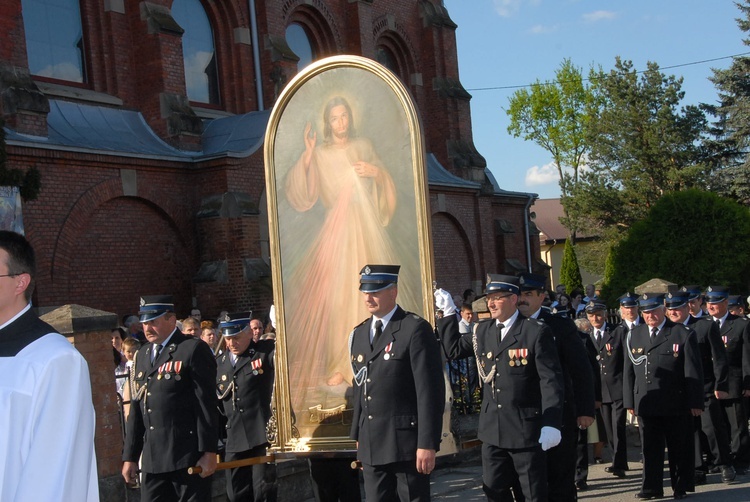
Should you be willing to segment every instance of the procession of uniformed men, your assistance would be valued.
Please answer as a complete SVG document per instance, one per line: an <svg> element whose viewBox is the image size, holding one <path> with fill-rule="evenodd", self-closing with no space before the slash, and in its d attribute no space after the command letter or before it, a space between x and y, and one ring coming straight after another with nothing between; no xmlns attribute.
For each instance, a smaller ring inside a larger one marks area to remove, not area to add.
<svg viewBox="0 0 750 502"><path fill-rule="evenodd" d="M367 501L430 501L430 477L440 448L442 416L445 403L442 351L449 359L474 357L483 394L477 435L482 442L483 489L489 501L576 501L578 491L586 489L586 431L598 418L612 450L612 464L604 470L621 478L628 469L625 432L626 410L636 417L641 436L643 472L638 499L646 500L664 497L662 469L666 445L674 499L682 499L705 479L706 472L719 472L727 484L746 469L750 460L750 443L744 399L750 396L750 321L729 312L728 289L710 285L704 294L695 285L667 294L622 295L619 300L621 322L613 327L606 323L606 306L594 296L583 310L593 329L584 335L566 313L558 314L543 306L546 298L545 277L533 274L513 276L488 273L485 296L491 318L474 324L473 333L459 333L457 310L449 292L435 290L435 305L443 314L435 329L422 317L404 310L397 304L399 265L367 264L360 272L360 290L370 317L352 330L349 345L355 391L351 438L357 441ZM171 296L143 296L139 313L147 343L138 351L130 374L136 392L127 422L122 475L132 485L140 478L142 500L210 501L210 477L216 469L220 422L226 433L225 461L264 457L268 443L265 426L270 418L274 376L274 341L253 339L250 313L227 314L218 325L228 349L215 357L206 343L179 332ZM230 501L274 500L272 465L260 463L228 470L226 490ZM360 499L356 489L329 500ZM186 469L197 466L200 474L191 476ZM709 316L699 308L704 297Z"/></svg>

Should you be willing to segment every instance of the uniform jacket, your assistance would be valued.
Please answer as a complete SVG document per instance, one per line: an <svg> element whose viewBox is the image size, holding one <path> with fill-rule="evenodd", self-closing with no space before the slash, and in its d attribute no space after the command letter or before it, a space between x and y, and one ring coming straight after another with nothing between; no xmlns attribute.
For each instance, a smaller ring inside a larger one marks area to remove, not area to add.
<svg viewBox="0 0 750 502"><path fill-rule="evenodd" d="M142 452L142 470L152 474L168 472L193 466L204 452L217 452L218 437L217 424L218 413L215 386L217 364L209 346L200 339L186 337L177 329L152 365L150 358L153 344L146 344L137 352L133 373L136 394L131 405L126 430L123 460L137 462Z"/></svg>
<svg viewBox="0 0 750 502"><path fill-rule="evenodd" d="M722 341L718 325L708 317L697 318L690 316L687 325L695 331L698 345L700 351L702 367L704 378L704 393L711 395L716 391L728 392L728 370L726 350Z"/></svg>
<svg viewBox="0 0 750 502"><path fill-rule="evenodd" d="M477 347L477 361L488 375L494 365L496 369L495 377L489 383L484 383L482 408L479 421L478 436L483 442L500 448L511 449L539 447L538 439L543 425L561 429L564 394L564 383L558 355L551 330L544 322L534 319L527 319L520 314L501 343L494 320L480 321L476 327ZM472 336L460 336L454 316L446 316L438 322L440 337L447 356L451 359L466 357L474 354Z"/></svg>
<svg viewBox="0 0 750 502"><path fill-rule="evenodd" d="M420 317L398 307L372 349L369 342L370 318L354 329L351 342L351 360L354 373L363 377L354 386L354 407L351 437L359 442L358 459L366 465L381 465L416 459L417 448L439 450L442 427L442 417L445 404L445 388L439 344L429 323Z"/></svg>
<svg viewBox="0 0 750 502"><path fill-rule="evenodd" d="M628 346L629 352L625 359L623 404L626 409L634 409L638 416L668 416L686 414L691 409L702 409L704 400L702 368L696 335L693 331L681 324L676 324L667 319L652 343L650 335L650 327L644 323L633 328ZM636 359L645 356L641 364L635 365L630 356Z"/></svg>
<svg viewBox="0 0 750 502"><path fill-rule="evenodd" d="M564 408L564 413L567 419L574 419L580 416L595 417L595 394L594 377L599 375L593 373L586 348L579 337L575 323L569 318L553 314L544 308L537 317L549 326L554 337L563 376L565 389Z"/></svg>
<svg viewBox="0 0 750 502"><path fill-rule="evenodd" d="M219 397L222 414L226 417L226 431L227 437L226 452L243 452L267 443L266 426L271 415L271 400L274 382L274 352L275 342L271 340L261 340L256 343L251 342L247 350L237 358L236 366L232 366L230 352L225 352L217 357L218 367L216 382L216 390Z"/></svg>
<svg viewBox="0 0 750 502"><path fill-rule="evenodd" d="M736 399L741 397L743 390L750 389L750 323L747 318L736 316L729 313L720 329L720 335L725 345L728 364L728 391L731 398Z"/></svg>
<svg viewBox="0 0 750 502"><path fill-rule="evenodd" d="M597 350L597 358L599 362L601 379L602 399L602 403L609 403L623 400L623 366L625 355L623 349L628 330L627 324L623 321L614 328L608 323L606 324L601 343L597 344L593 332L591 336L593 344Z"/></svg>

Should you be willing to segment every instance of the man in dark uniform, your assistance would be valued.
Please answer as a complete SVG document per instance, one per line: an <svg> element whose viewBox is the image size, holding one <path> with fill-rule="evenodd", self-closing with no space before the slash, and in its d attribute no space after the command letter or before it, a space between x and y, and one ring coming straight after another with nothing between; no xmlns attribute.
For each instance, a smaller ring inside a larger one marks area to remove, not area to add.
<svg viewBox="0 0 750 502"><path fill-rule="evenodd" d="M731 446L734 466L738 474L745 474L750 460L750 438L748 434L748 419L742 401L743 397L750 397L750 321L746 318L737 317L728 312L728 300L729 292L728 288L721 286L709 286L705 294L708 313L719 326L720 334L726 349L728 365L728 398L720 401L724 408L730 424Z"/></svg>
<svg viewBox="0 0 750 502"><path fill-rule="evenodd" d="M358 441L358 458L363 466L364 487L367 500L429 501L430 497L429 476L435 466L435 456L439 448L445 399L445 390L440 349L430 324L418 315L404 311L396 302L398 291L397 281L400 267L396 265L367 265L360 271L360 290L363 294L365 305L372 316L356 327L350 336L350 352L352 368L355 376L354 407L351 437Z"/></svg>
<svg viewBox="0 0 750 502"><path fill-rule="evenodd" d="M274 381L274 354L275 342L271 340L254 340L254 334L250 324L250 312L226 314L220 320L219 329L225 340L227 349L218 359L216 387L222 413L226 418L226 461L242 460L266 455L267 440L266 426L271 415L271 403ZM230 502L249 501L272 501L276 499L274 487L275 469L264 462L263 463L230 469L227 474L227 495Z"/></svg>
<svg viewBox="0 0 750 502"><path fill-rule="evenodd" d="M718 400L728 398L728 384L727 380L728 370L726 352L719 333L718 325L711 321L709 317L694 318L689 313L688 299L691 293L685 292L667 293L665 300L667 317L674 323L687 325L695 332L700 354L704 379L704 412L696 421L694 450L695 448L696 485L705 483L707 470L702 453L702 435L705 435L712 462L722 474L722 481L729 483L733 481L736 475L731 463L729 434L726 426L723 408Z"/></svg>
<svg viewBox="0 0 750 502"><path fill-rule="evenodd" d="M150 341L137 352L130 372L136 394L133 398L127 423L123 457L124 463L122 473L127 484L136 480L139 459L142 455L141 501L159 500L208 501L211 497L209 476L215 471L217 463L216 455L218 440L217 421L218 417L215 384L217 364L209 346L198 338L188 338L177 329L172 297L168 295L142 297L139 314L145 336ZM198 465L203 470L199 476L187 474L187 468Z"/></svg>
<svg viewBox="0 0 750 502"><path fill-rule="evenodd" d="M519 275L520 295L517 306L520 313L530 319L539 319L549 326L554 337L563 375L565 394L563 408L561 436L561 443L547 451L547 476L549 488L548 498L550 502L573 502L577 500L575 480L576 462L576 447L579 431L585 430L593 423L595 414L595 398L594 375L584 344L578 334L576 325L571 319L558 315L553 315L548 308L542 306L545 296L546 277L537 274L526 273Z"/></svg>
<svg viewBox="0 0 750 502"><path fill-rule="evenodd" d="M683 325L674 323L665 317L664 294L643 294L638 301L645 323L634 327L625 344L626 355L623 379L623 401L626 409L638 416L642 434L643 473L641 490L635 498L646 500L663 497L663 471L665 442L669 453L671 483L675 499L684 499L687 491L694 491L693 417L701 415L703 404L703 373L695 333Z"/></svg>
<svg viewBox="0 0 750 502"><path fill-rule="evenodd" d="M526 502L548 501L546 451L560 443L564 389L562 373L553 335L548 325L540 320L526 318L518 312L517 305L520 292L518 277L488 274L486 289L486 300L492 319L480 321L475 327L473 335L462 336L458 330L454 304L449 294L441 289L435 292L437 306L447 313L438 323L438 331L446 354L451 359L474 355L477 361L480 378L484 382L482 409L479 421L478 436L482 441L483 489L489 501L513 501L511 489L517 478Z"/></svg>
<svg viewBox="0 0 750 502"><path fill-rule="evenodd" d="M618 299L621 315L623 319L621 323L613 328L606 321L606 305L598 300L589 303L586 307L587 316L593 327L592 340L597 350L597 357L599 361L602 392L601 414L608 441L613 455L612 465L605 468L605 471L619 477L624 477L629 467L627 461L626 418L626 411L623 405L622 382L624 355L623 348L625 339L629 330L638 323L637 297L627 292Z"/></svg>

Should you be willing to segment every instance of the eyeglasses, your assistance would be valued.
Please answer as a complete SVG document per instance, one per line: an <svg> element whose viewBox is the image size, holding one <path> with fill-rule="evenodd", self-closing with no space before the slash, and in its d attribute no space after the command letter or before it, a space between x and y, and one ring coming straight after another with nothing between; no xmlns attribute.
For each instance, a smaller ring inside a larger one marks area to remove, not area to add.
<svg viewBox="0 0 750 502"><path fill-rule="evenodd" d="M0 278L5 277L15 277L19 275L23 274L23 271L22 273L8 274L0 275Z"/></svg>

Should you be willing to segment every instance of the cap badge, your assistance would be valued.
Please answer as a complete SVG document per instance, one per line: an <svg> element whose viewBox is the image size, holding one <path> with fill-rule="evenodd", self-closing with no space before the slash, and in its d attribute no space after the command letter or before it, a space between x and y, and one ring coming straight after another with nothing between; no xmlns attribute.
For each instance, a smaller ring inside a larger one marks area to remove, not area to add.
<svg viewBox="0 0 750 502"><path fill-rule="evenodd" d="M364 270L365 275L369 275L371 274L371 270L369 266L366 266Z"/></svg>

